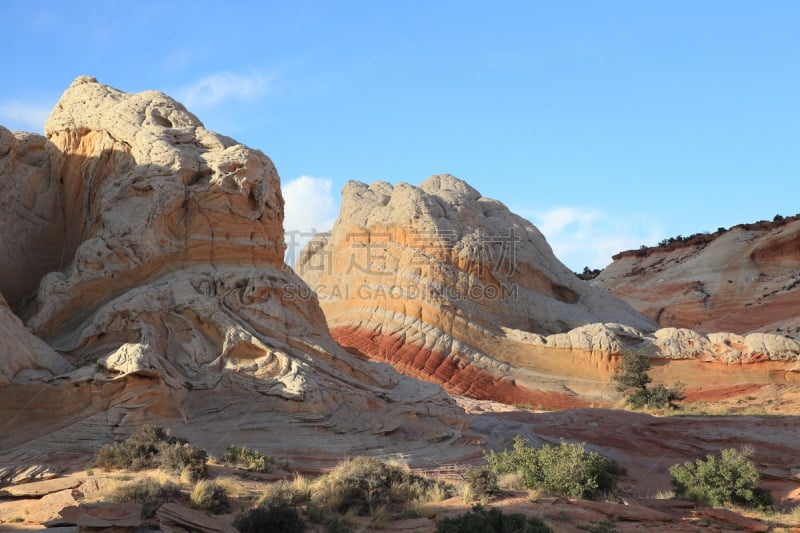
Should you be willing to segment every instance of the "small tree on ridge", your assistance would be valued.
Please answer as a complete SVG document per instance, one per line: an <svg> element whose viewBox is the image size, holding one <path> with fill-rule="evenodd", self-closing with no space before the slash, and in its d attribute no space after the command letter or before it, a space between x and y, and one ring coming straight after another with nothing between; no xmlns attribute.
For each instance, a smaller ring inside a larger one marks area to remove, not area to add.
<svg viewBox="0 0 800 533"><path fill-rule="evenodd" d="M639 409L644 407L659 408L668 407L677 408L676 402L684 399L683 386L678 382L672 389L660 384L651 390L647 386L653 381L647 373L652 365L645 355L631 350L625 350L622 355L622 364L613 377L617 384L616 388L618 392L628 393L625 402L635 409Z"/></svg>

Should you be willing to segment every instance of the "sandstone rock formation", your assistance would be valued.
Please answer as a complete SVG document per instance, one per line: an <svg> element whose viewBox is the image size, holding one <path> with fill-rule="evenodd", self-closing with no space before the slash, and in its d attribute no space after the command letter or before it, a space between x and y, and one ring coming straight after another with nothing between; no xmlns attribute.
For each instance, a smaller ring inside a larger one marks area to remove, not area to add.
<svg viewBox="0 0 800 533"><path fill-rule="evenodd" d="M478 398L556 408L608 403L618 397L610 380L625 349L636 349L657 360L674 360L672 365L656 364L654 379L671 382L680 380L690 387L724 386L734 383L797 383L800 376L800 344L780 335L701 334L688 329L668 328L657 330L654 324L602 289L583 282L556 259L542 235L531 223L509 212L500 202L485 198L464 182L448 175L433 176L419 186L349 183L343 189L341 213L331 233L316 236L301 255L296 269L317 293L334 337L343 345L370 358L389 362L404 373L443 384L449 392ZM729 364L754 363L737 374Z"/></svg>
<svg viewBox="0 0 800 533"><path fill-rule="evenodd" d="M323 460L347 453L420 452L413 459L424 462L437 455L472 453L454 444L460 438L466 418L440 387L403 377L386 365L359 360L332 340L316 298L290 298L308 288L284 263L283 204L276 168L264 154L210 131L181 104L158 92L127 94L82 76L64 93L46 124L46 138L0 130L0 246L4 257L0 293L10 295L0 306L0 379L7 384L0 388L0 464L67 464L91 458L100 444L125 435L142 422L158 423L218 454L229 444L252 446L269 453Z"/></svg>
<svg viewBox="0 0 800 533"><path fill-rule="evenodd" d="M558 333L593 322L614 321L649 330L653 325L618 299L581 281L557 259L542 235L531 223L510 212L501 202L483 197L466 183L450 175L436 175L416 187L402 183L392 186L386 183L348 183L343 190L341 212L331 234L315 237L299 258L297 270L318 295L332 332L339 342L374 359L389 361L403 372L441 382L450 392L511 402L581 405L581 401L571 399L560 384L551 386L538 380L533 389L516 384L504 356L509 340L505 329L542 334Z"/></svg>
<svg viewBox="0 0 800 533"><path fill-rule="evenodd" d="M627 301L636 309L664 326L687 328L702 332L729 331L741 334L756 332L776 333L800 339L800 217L789 217L773 222L746 224L654 248L619 253L594 282Z"/></svg>

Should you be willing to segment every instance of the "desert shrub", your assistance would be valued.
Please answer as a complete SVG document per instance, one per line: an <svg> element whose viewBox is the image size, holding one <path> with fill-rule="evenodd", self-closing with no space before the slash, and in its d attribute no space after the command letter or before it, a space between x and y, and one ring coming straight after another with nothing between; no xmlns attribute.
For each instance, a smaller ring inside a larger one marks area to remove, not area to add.
<svg viewBox="0 0 800 533"><path fill-rule="evenodd" d="M97 466L106 469L126 469L137 470L158 467L172 474L181 475L191 482L207 477L207 455L204 449L190 444L183 440L172 437L162 427L151 425L143 425L133 432L130 437L120 443L103 445L98 452Z"/></svg>
<svg viewBox="0 0 800 533"><path fill-rule="evenodd" d="M311 494L310 488L304 483L292 482L281 480L270 484L266 487L260 498L255 503L260 506L267 506L275 504L284 503L290 505L297 505L309 501Z"/></svg>
<svg viewBox="0 0 800 533"><path fill-rule="evenodd" d="M124 447L117 445L107 444L103 444L100 449L96 461L96 465L100 468L107 470L122 469L129 468L131 465L131 460Z"/></svg>
<svg viewBox="0 0 800 533"><path fill-rule="evenodd" d="M196 483L190 495L190 507L202 510L215 514L224 513L230 511L230 504L227 487L222 483L212 480L202 479Z"/></svg>
<svg viewBox="0 0 800 533"><path fill-rule="evenodd" d="M751 507L764 508L771 506L773 498L769 492L759 487L761 475L754 463L736 449L723 449L718 456L708 454L705 460L699 459L693 462L673 465L670 469L675 495L714 506L719 506L730 503Z"/></svg>
<svg viewBox="0 0 800 533"><path fill-rule="evenodd" d="M651 408L661 409L669 407L674 409L678 407L676 403L685 399L684 389L682 384L678 382L671 389L662 384L657 385L648 391L649 395L647 399L647 406Z"/></svg>
<svg viewBox="0 0 800 533"><path fill-rule="evenodd" d="M613 377L617 384L616 388L618 392L626 393L626 403L636 410L646 407L659 409L666 408L678 408L676 402L684 399L683 387L682 383L676 383L673 388L668 388L662 383L651 389L647 387L652 380L647 373L651 366L647 357L643 354L629 350L622 353L622 364Z"/></svg>
<svg viewBox="0 0 800 533"><path fill-rule="evenodd" d="M242 514L234 521L233 526L242 533L260 533L268 531L287 533L302 533L307 530L306 525L299 511L290 505L283 503L271 504L273 505L257 506Z"/></svg>
<svg viewBox="0 0 800 533"><path fill-rule="evenodd" d="M233 445L229 445L220 460L223 463L262 473L270 473L276 468L286 469L290 465L271 456L264 455L262 452L245 447L240 447Z"/></svg>
<svg viewBox="0 0 800 533"><path fill-rule="evenodd" d="M131 468L138 470L155 466L157 463L157 457L159 450L159 444L170 439L169 435L162 427L147 424L140 427L132 433L130 437L124 441L124 447L131 460Z"/></svg>
<svg viewBox="0 0 800 533"><path fill-rule="evenodd" d="M168 439L168 435L161 427L152 425L143 425L136 429L127 439L120 443L103 445L98 453L97 466L108 469L115 469L126 468L137 470L156 466L159 443Z"/></svg>
<svg viewBox="0 0 800 533"><path fill-rule="evenodd" d="M553 533L553 529L537 518L527 517L520 513L506 514L498 509L486 509L479 505L475 505L471 511L458 517L441 519L436 525L436 533L472 533L476 532L487 533Z"/></svg>
<svg viewBox="0 0 800 533"><path fill-rule="evenodd" d="M470 487L470 493L472 498L481 499L495 495L499 490L497 474L491 468L485 467L476 467L468 470L462 474L462 478Z"/></svg>
<svg viewBox="0 0 800 533"><path fill-rule="evenodd" d="M374 458L358 457L343 461L328 475L319 481L312 495L314 503L330 511L341 513L353 511L360 515L367 515L381 505L400 506L424 497L437 482L432 481L411 473L399 465L389 464Z"/></svg>
<svg viewBox="0 0 800 533"><path fill-rule="evenodd" d="M174 440L173 442L163 441L159 443L157 459L159 464L160 469L174 475L179 475L188 482L195 482L199 480L207 478L207 464L208 456L205 450L197 446L178 440Z"/></svg>
<svg viewBox="0 0 800 533"><path fill-rule="evenodd" d="M138 481L118 486L109 494L109 501L116 503L138 503L143 505L143 517L153 517L156 511L162 504L179 495L179 487L173 483L168 481L162 483L152 478L145 478Z"/></svg>
<svg viewBox="0 0 800 533"><path fill-rule="evenodd" d="M611 493L615 488L617 479L624 471L619 464L596 453L587 451L584 444L568 443L563 441L557 446L547 445L537 448L530 446L522 437L516 437L512 448L498 453L491 451L484 455L491 469L498 474L519 473L522 477L526 487L575 498L590 498L599 493Z"/></svg>

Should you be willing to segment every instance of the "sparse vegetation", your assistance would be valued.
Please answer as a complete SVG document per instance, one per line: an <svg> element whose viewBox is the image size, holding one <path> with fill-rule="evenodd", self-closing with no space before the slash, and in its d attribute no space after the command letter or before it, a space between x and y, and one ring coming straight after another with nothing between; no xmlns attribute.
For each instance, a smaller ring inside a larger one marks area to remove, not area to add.
<svg viewBox="0 0 800 533"><path fill-rule="evenodd" d="M267 486L256 504L262 506L267 506L280 503L284 503L290 505L296 505L304 503L310 500L311 496L311 492L310 485L302 481L297 481L291 482L284 480L280 480Z"/></svg>
<svg viewBox="0 0 800 533"><path fill-rule="evenodd" d="M722 450L719 455L707 455L705 459L673 465L670 469L674 489L677 497L686 498L713 506L721 506L727 504L736 504L748 507L766 508L772 505L772 497L769 492L759 487L761 476L755 464L743 453L733 448Z"/></svg>
<svg viewBox="0 0 800 533"><path fill-rule="evenodd" d="M586 265L581 273L574 273L578 278L585 281L589 281L598 277L602 273L602 269L591 269Z"/></svg>
<svg viewBox="0 0 800 533"><path fill-rule="evenodd" d="M271 456L264 455L262 452L245 447L240 447L233 445L227 447L226 451L220 459L224 463L260 473L269 473L276 469L288 469L289 466L287 462L279 460Z"/></svg>
<svg viewBox="0 0 800 533"><path fill-rule="evenodd" d="M353 511L359 515L366 515L383 505L395 508L416 500L424 499L437 482L411 473L404 467L368 457L358 457L342 461L332 472L318 481L312 491L312 502L328 511L339 513Z"/></svg>
<svg viewBox="0 0 800 533"><path fill-rule="evenodd" d="M587 451L584 444L569 443L563 441L557 446L547 445L537 448L530 446L525 439L516 436L512 448L498 453L491 451L484 455L491 469L498 474L519 473L522 477L526 487L574 498L591 498L599 494L614 492L618 476L625 471L619 464L596 453Z"/></svg>
<svg viewBox="0 0 800 533"><path fill-rule="evenodd" d="M622 353L622 365L617 370L613 378L617 383L617 391L626 393L626 403L635 409L640 409L645 407L661 409L666 408L678 408L676 403L684 399L683 386L680 382L669 388L660 384L651 389L647 386L653 381L647 373L651 365L647 357L643 354L628 349Z"/></svg>
<svg viewBox="0 0 800 533"><path fill-rule="evenodd" d="M228 493L228 488L225 483L220 481L203 479L196 483L190 495L190 507L214 514L218 514L230 511L230 501Z"/></svg>
<svg viewBox="0 0 800 533"><path fill-rule="evenodd" d="M485 467L475 467L469 469L461 475L464 480L469 486L471 497L475 499L481 500L492 496L499 492L498 479L497 475L491 468Z"/></svg>
<svg viewBox="0 0 800 533"><path fill-rule="evenodd" d="M378 527L381 523L403 516L422 516L430 514L426 506L429 502L442 500L448 496L449 489L446 483L425 478L410 472L403 466L365 457L344 460L329 474L318 480L311 488L311 500L309 504L309 513L313 521L319 523L329 523L337 516L344 516L343 521L348 522L347 516L369 516L372 528Z"/></svg>
<svg viewBox="0 0 800 533"><path fill-rule="evenodd" d="M161 442L158 446L158 461L160 469L172 474L180 476L182 480L191 483L207 478L207 464L208 456L205 450L189 443L180 441L173 442Z"/></svg>
<svg viewBox="0 0 800 533"><path fill-rule="evenodd" d="M295 508L285 503L276 503L263 506L257 506L239 515L232 525L242 533L260 533L268 531L287 533L304 533L307 528L300 512Z"/></svg>
<svg viewBox="0 0 800 533"><path fill-rule="evenodd" d="M552 533L553 529L539 519L517 513L511 514L506 514L501 510L492 508L488 510L480 505L475 505L471 511L458 517L441 519L436 525L436 533L472 533L476 532L487 533Z"/></svg>
<svg viewBox="0 0 800 533"><path fill-rule="evenodd" d="M96 462L98 467L108 470L117 469L139 470L158 467L169 473L182 476L191 482L207 477L207 455L204 449L190 444L184 440L171 437L168 432L159 426L143 425L133 432L130 437L120 443L103 445L99 450Z"/></svg>
<svg viewBox="0 0 800 533"><path fill-rule="evenodd" d="M179 487L175 484L169 481L160 482L150 477L133 482L118 486L109 494L109 501L116 503L139 503L143 505L143 517L153 517L156 511L162 504L179 495Z"/></svg>

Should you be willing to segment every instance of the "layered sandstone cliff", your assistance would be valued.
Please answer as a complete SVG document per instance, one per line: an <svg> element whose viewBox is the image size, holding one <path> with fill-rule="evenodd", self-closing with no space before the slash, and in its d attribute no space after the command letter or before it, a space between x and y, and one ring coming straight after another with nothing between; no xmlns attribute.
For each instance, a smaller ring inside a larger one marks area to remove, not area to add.
<svg viewBox="0 0 800 533"><path fill-rule="evenodd" d="M291 298L306 286L284 263L283 204L276 168L265 155L209 130L179 103L158 92L127 94L82 76L64 93L46 124L46 137L0 131L0 251L4 254L0 290L9 303L0 301L0 382L0 416L7 424L0 433L0 464L83 461L102 443L126 434L141 422L159 423L217 453L232 443L290 456L335 457L343 453L419 451L416 459L423 462L435 443L436 455L465 452L452 444L460 438L465 417L440 387L403 377L388 366L358 359L333 342L316 298Z"/></svg>
<svg viewBox="0 0 800 533"><path fill-rule="evenodd" d="M737 333L766 332L800 338L800 218L792 217L771 223L743 224L730 229L659 247L618 254L594 282L627 301L636 309L665 327L689 328L702 332L729 331Z"/></svg>
<svg viewBox="0 0 800 533"><path fill-rule="evenodd" d="M331 234L317 236L301 255L296 269L318 294L333 334L340 343L375 359L388 361L406 373L443 383L450 392L512 402L539 403L543 395L551 401L565 393L562 385L539 382L533 388L522 386L512 368L503 360L504 342L514 343L504 329L540 334L560 333L592 322L621 322L648 331L653 325L622 301L577 279L553 254L543 235L528 221L512 213L500 202L484 197L466 183L450 175L436 175L416 187L402 183L393 186L381 182L368 185L350 181L343 190L341 212ZM563 406L582 404L565 399Z"/></svg>
<svg viewBox="0 0 800 533"><path fill-rule="evenodd" d="M341 213L331 233L317 235L302 253L296 269L318 295L335 339L355 352L376 360L387 361L406 374L443 384L449 392L478 398L559 408L611 402L617 397L611 379L623 351L631 349L650 355L657 364L652 376L663 381L682 381L692 388L729 382L797 382L800 344L780 335L699 334L691 330L674 328L661 329L604 289L584 283L556 259L542 234L529 222L513 214L499 202L483 197L466 183L446 174L429 178L419 186L349 183L343 189ZM731 363L763 363L770 368L751 367L737 376L730 375Z"/></svg>

